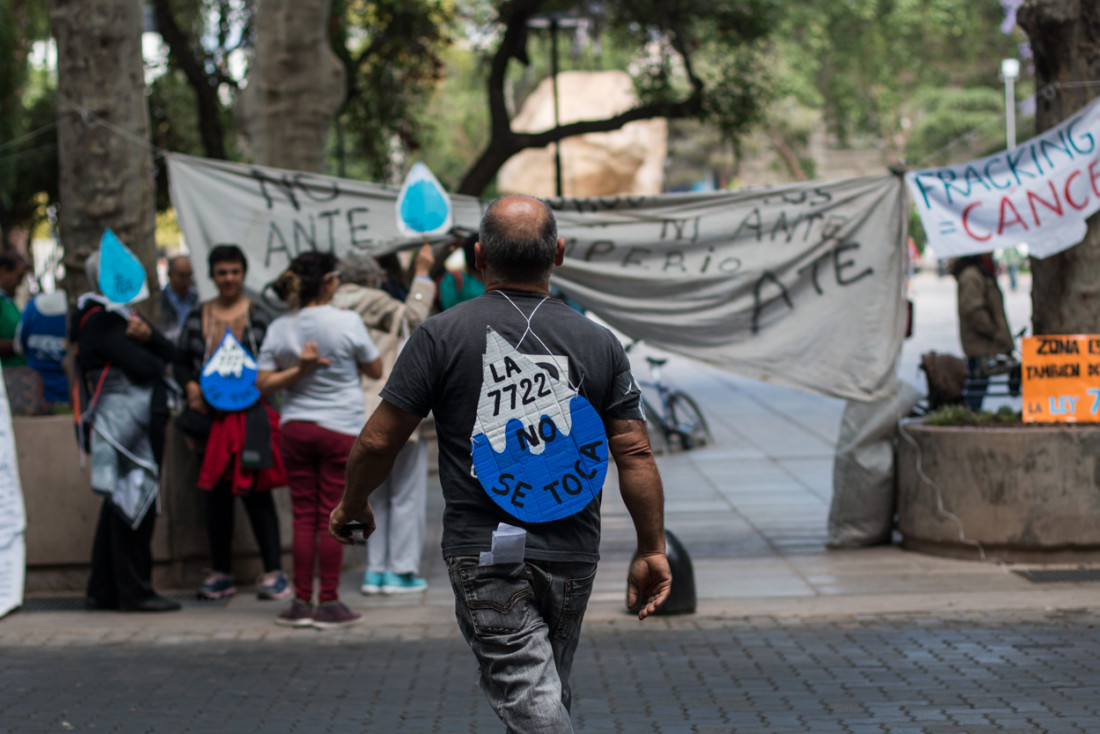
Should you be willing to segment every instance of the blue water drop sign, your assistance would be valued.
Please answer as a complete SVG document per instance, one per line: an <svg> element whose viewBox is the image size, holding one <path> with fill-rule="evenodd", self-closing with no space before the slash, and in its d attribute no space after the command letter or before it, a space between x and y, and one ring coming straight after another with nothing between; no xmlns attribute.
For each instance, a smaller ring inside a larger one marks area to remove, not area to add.
<svg viewBox="0 0 1100 734"><path fill-rule="evenodd" d="M474 470L484 491L500 508L521 521L536 523L559 520L580 512L600 494L608 466L608 443L602 420L588 400L569 386L567 370L559 380L514 347L490 328L487 333L483 365L483 380L471 441Z"/></svg>
<svg viewBox="0 0 1100 734"><path fill-rule="evenodd" d="M112 303L127 304L148 296L145 269L139 260L111 230L107 228L101 238L98 284L101 292Z"/></svg>
<svg viewBox="0 0 1100 734"><path fill-rule="evenodd" d="M405 236L415 236L441 234L449 231L453 223L452 209L449 196L425 164L419 162L414 165L405 179L397 200L397 212L398 228Z"/></svg>
<svg viewBox="0 0 1100 734"><path fill-rule="evenodd" d="M214 408L225 411L238 411L246 409L255 403L261 395L256 385L258 366L228 327L220 344L203 368L200 379L200 387L207 402Z"/></svg>

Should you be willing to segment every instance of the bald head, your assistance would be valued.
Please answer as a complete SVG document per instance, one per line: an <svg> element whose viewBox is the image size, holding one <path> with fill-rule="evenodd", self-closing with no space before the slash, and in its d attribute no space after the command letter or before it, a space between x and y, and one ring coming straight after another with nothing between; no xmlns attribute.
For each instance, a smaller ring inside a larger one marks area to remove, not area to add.
<svg viewBox="0 0 1100 734"><path fill-rule="evenodd" d="M482 257L490 279L497 282L522 283L547 283L555 261L558 241L556 221L550 208L540 200L529 196L513 195L500 198L491 203L484 215L479 229Z"/></svg>

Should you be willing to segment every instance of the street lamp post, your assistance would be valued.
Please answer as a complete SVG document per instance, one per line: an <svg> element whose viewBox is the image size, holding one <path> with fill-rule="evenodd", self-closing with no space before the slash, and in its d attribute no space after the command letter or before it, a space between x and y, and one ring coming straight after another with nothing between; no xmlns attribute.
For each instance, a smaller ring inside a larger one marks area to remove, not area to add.
<svg viewBox="0 0 1100 734"><path fill-rule="evenodd" d="M550 21L551 46L553 107L555 128L560 126L558 83L559 67L559 58L558 39L559 19L558 15L552 15ZM561 141L557 140L555 144L555 167L556 197L561 198L563 194L561 151Z"/></svg>
<svg viewBox="0 0 1100 734"><path fill-rule="evenodd" d="M1007 150L1013 150L1016 146L1015 112L1014 83L1019 74L1019 61L1015 59L1002 59L1001 70L1005 85L1006 133Z"/></svg>
<svg viewBox="0 0 1100 734"><path fill-rule="evenodd" d="M550 32L551 48L551 68L554 120L554 128L560 127L560 115L558 85L559 67L559 57L558 34L559 29L576 29L581 22L577 17L565 12L553 12L533 15L528 22L528 28L548 28ZM561 140L554 142L555 182L556 194L559 198L563 196L563 187L561 149Z"/></svg>

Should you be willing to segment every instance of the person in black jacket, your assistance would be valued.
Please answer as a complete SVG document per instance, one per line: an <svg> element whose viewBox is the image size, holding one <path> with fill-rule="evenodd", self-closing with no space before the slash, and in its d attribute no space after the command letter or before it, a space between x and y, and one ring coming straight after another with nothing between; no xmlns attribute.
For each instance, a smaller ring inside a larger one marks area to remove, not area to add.
<svg viewBox="0 0 1100 734"><path fill-rule="evenodd" d="M89 391L88 411L92 416L92 490L105 496L93 543L90 577L85 601L88 608L144 612L174 611L181 605L156 594L151 583L152 559L151 546L168 409L165 370L176 349L155 327L127 306L114 304L96 292L82 295L71 321L70 342L78 346L77 365ZM85 267L92 284L98 280L98 253L89 257Z"/></svg>

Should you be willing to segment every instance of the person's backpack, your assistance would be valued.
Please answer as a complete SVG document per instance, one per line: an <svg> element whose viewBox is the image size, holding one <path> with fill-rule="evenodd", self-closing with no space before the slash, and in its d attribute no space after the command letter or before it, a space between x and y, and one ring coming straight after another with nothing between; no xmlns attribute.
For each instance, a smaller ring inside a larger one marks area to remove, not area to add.
<svg viewBox="0 0 1100 734"><path fill-rule="evenodd" d="M928 410L935 410L941 406L964 403L963 393L968 375L966 360L957 356L933 351L922 354L920 368L925 374L928 386Z"/></svg>

